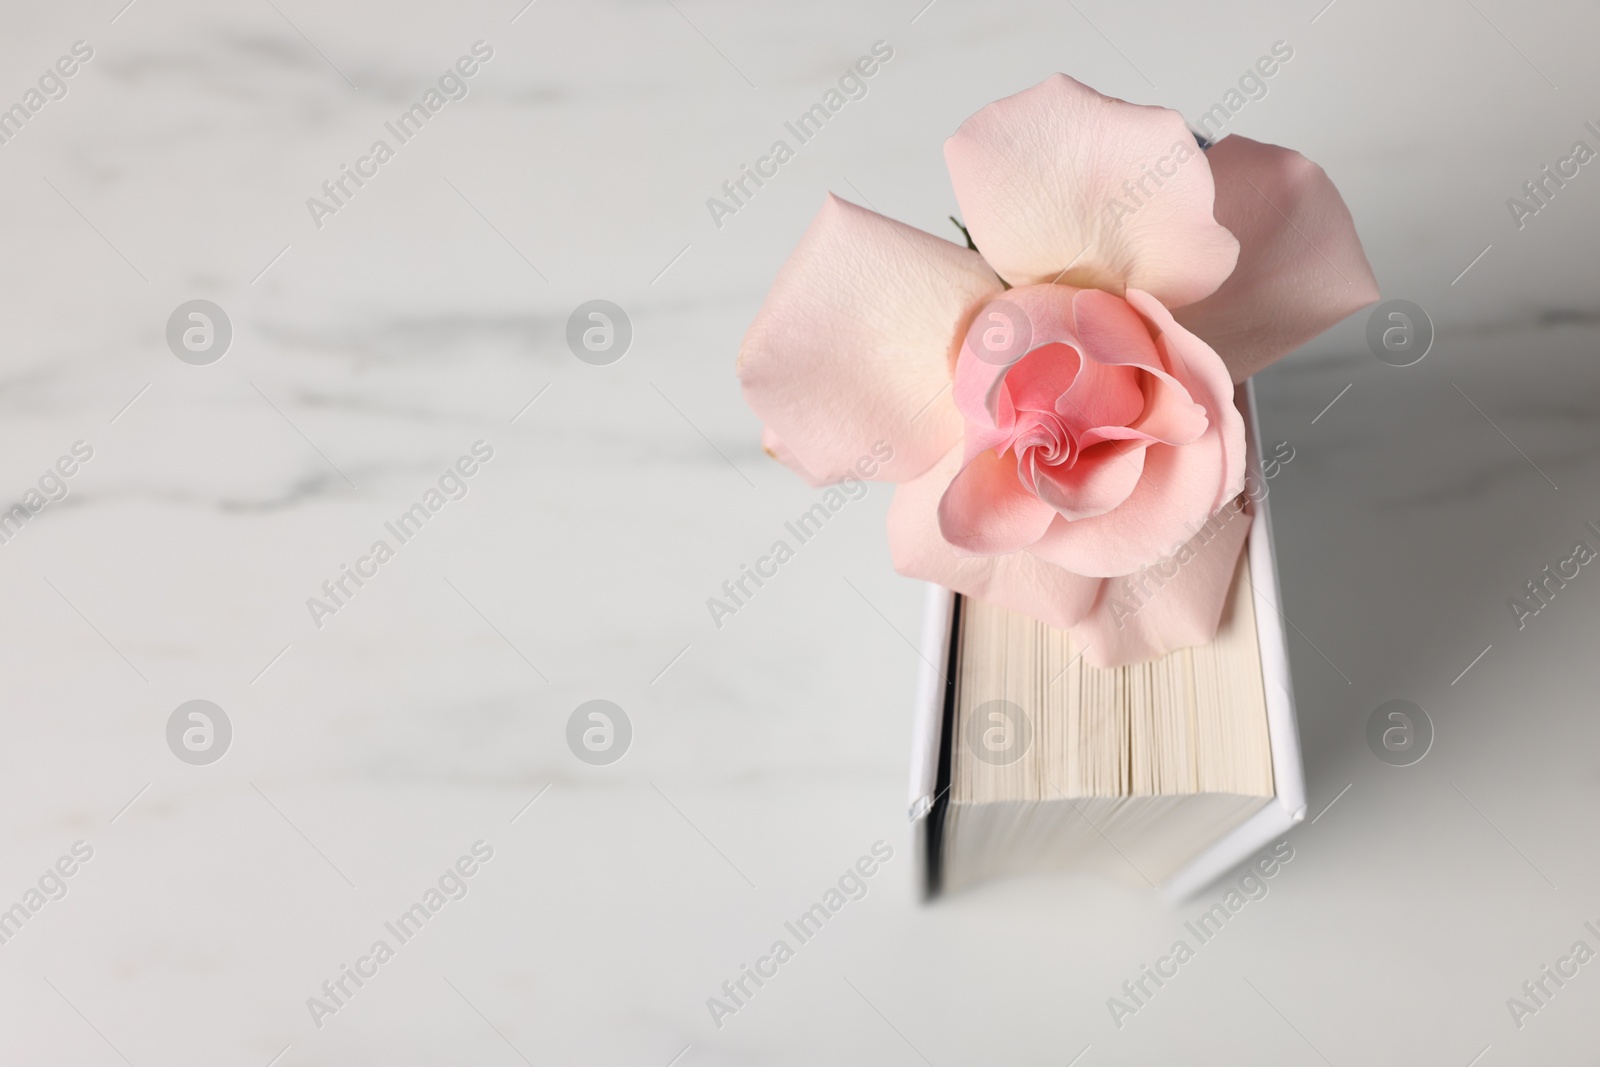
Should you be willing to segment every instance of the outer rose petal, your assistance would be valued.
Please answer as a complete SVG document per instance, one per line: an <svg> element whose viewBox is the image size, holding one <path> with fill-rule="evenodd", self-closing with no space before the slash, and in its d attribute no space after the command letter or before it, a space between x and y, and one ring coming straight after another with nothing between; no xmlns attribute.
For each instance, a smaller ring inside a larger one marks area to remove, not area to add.
<svg viewBox="0 0 1600 1067"><path fill-rule="evenodd" d="M1163 578L1160 570L1154 567L1142 588L1145 572L1106 581L1089 615L1071 630L1073 639L1086 647L1084 661L1094 667L1113 667L1153 659L1176 649L1208 643L1215 637L1228 588L1236 572L1243 543L1252 523L1249 513L1233 513L1231 503L1210 527L1216 532L1208 543L1199 534L1186 546L1196 554L1182 564L1168 563L1168 573L1177 565L1177 575ZM1138 591L1149 590L1149 597Z"/></svg>
<svg viewBox="0 0 1600 1067"><path fill-rule="evenodd" d="M898 481L922 473L962 437L962 419L948 396L954 348L960 341L968 312L1002 288L979 255L830 195L779 275L741 346L738 369L747 402L790 450L795 461L823 482L839 481L880 439L892 447L895 455L878 469L875 480Z"/></svg>
<svg viewBox="0 0 1600 1067"><path fill-rule="evenodd" d="M1053 282L1119 291L1126 285L1149 291L1171 308L1189 304L1212 293L1230 273L1238 256L1238 241L1214 219L1211 169L1180 114L1167 109L1133 104L1107 97L1060 73L1023 92L988 105L966 121L946 143L945 154L956 196L974 241L999 274L1015 286ZM1138 209L1119 215L1113 205L1129 202L1124 182L1139 183L1148 168L1174 170Z"/></svg>
<svg viewBox="0 0 1600 1067"><path fill-rule="evenodd" d="M1171 373L1184 387L1192 400L1204 408L1211 427L1220 431L1224 457L1224 478L1213 505L1213 509L1229 500L1243 488L1246 445L1244 422L1237 405L1236 391L1227 376L1226 367L1212 348L1177 322L1172 313L1146 294L1131 289L1127 295L1128 304L1142 315L1158 333L1160 348Z"/></svg>
<svg viewBox="0 0 1600 1067"><path fill-rule="evenodd" d="M1219 433L1210 428L1198 441L1183 447L1156 445L1146 448L1143 473L1132 494L1120 506L1104 514L1070 521L1058 516L1047 531L1027 551L1041 559L1077 573L1099 577L1116 577L1133 573L1165 556L1182 544L1208 519L1222 477L1223 451Z"/></svg>
<svg viewBox="0 0 1600 1067"><path fill-rule="evenodd" d="M941 536L936 515L939 501L961 466L961 448L952 448L931 470L896 487L888 518L889 543L896 570L903 575L928 581L1036 618L1064 630L1078 623L1095 603L1102 581L1066 572L1025 552L993 557L961 555Z"/></svg>
<svg viewBox="0 0 1600 1067"><path fill-rule="evenodd" d="M999 456L992 450L986 450L975 457L954 476L938 504L938 526L942 536L951 544L968 553L993 555L1013 553L1037 541L1054 519L1055 511L1026 488L1018 476L1016 457Z"/></svg>
<svg viewBox="0 0 1600 1067"><path fill-rule="evenodd" d="M1147 367L1163 367L1147 325L1125 300L1102 290L1084 288L1072 296L1072 314L1075 331L1085 349L1099 362L1109 364L1129 363Z"/></svg>
<svg viewBox="0 0 1600 1067"><path fill-rule="evenodd" d="M1216 185L1215 217L1239 237L1240 253L1237 268L1214 294L1177 312L1177 319L1218 350L1238 383L1359 309L1376 301L1381 296L1346 206L1326 172L1297 152L1232 134L1218 142L1207 154Z"/></svg>
<svg viewBox="0 0 1600 1067"><path fill-rule="evenodd" d="M768 455L782 463L796 473L810 486L821 487L829 483L824 480L819 479L796 460L791 450L786 447L768 427L763 427L761 440L762 448Z"/></svg>

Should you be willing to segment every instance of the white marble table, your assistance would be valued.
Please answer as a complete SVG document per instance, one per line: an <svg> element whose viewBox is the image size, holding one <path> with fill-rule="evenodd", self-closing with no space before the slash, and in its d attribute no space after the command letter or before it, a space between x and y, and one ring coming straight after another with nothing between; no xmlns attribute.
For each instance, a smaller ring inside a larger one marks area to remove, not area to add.
<svg viewBox="0 0 1600 1067"><path fill-rule="evenodd" d="M80 39L94 54L0 151L1 500L18 500L79 440L94 454L1 551L0 907L61 885L0 949L0 1062L100 1065L721 1064L1579 1064L1594 1052L1600 964L1585 965L1518 1027L1505 1003L1600 923L1595 715L1600 580L1586 569L1520 631L1506 601L1600 522L1600 305L1595 294L1600 180L1588 167L1519 231L1504 202L1600 118L1593 6L1306 4L821 4L476 2L458 5L111 3L12 9L0 41L0 102L21 98ZM815 495L762 455L731 371L734 350L772 275L828 189L941 233L953 208L941 140L977 107L1062 69L1110 93L1202 113L1277 39L1296 55L1229 129L1296 146L1329 168L1349 201L1386 294L1419 301L1439 325L1431 355L1401 370L1372 358L1358 316L1259 379L1265 435L1297 450L1272 490L1313 814L1269 889L1118 1029L1106 1006L1211 900L1173 909L1150 890L1070 877L1014 881L919 906L904 807L920 589L891 573L883 533L886 486L855 502L719 630L703 603ZM850 106L719 229L704 203L879 39L895 54ZM854 901L718 1027L706 1004L878 840L893 853ZM305 606L479 440L494 457L318 628ZM494 51L452 99L317 226L305 204L481 39ZM1424 706L1438 736L1421 764L1386 767L1362 739L1367 715L1391 697ZM566 349L567 315L592 298L625 307L635 338L620 363L590 367ZM224 307L234 339L219 363L189 366L167 350L167 316L192 298ZM567 747L567 717L592 698L625 708L634 738L621 762L590 767ZM189 766L167 748L168 716L194 698L224 708L234 735L220 762ZM481 840L465 889L402 942L386 929ZM369 972L315 1019L306 1003L347 964Z"/></svg>

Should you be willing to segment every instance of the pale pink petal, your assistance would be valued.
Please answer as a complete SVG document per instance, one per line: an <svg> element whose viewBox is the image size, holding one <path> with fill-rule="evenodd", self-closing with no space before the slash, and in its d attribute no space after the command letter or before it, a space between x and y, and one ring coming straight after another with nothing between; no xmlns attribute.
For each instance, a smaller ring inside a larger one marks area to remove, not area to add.
<svg viewBox="0 0 1600 1067"><path fill-rule="evenodd" d="M1054 518L1055 512L1027 489L1018 477L1015 454L1002 456L989 449L974 457L954 478L938 504L938 525L945 540L967 554L996 555L1015 552L1038 540Z"/></svg>
<svg viewBox="0 0 1600 1067"><path fill-rule="evenodd" d="M1027 412L1019 422L1015 435L1006 446L995 450L1003 454L1009 450L1018 457L1017 469L1019 478L1031 491L1034 487L1034 468L1041 465L1070 463L1075 453L1072 440L1060 419L1052 413Z"/></svg>
<svg viewBox="0 0 1600 1067"><path fill-rule="evenodd" d="M1017 286L1059 281L1087 288L1141 287L1176 308L1212 293L1235 266L1238 241L1214 219L1211 170L1182 117L1174 111L1111 99L1059 73L1023 92L991 104L967 120L945 144L946 161L965 222L978 248L1003 278Z"/></svg>
<svg viewBox="0 0 1600 1067"><path fill-rule="evenodd" d="M926 470L962 437L962 421L948 393L955 351L970 315L983 300L1002 288L978 254L830 196L780 273L741 346L738 368L747 402L806 470L827 483L858 472L857 463L880 442L893 453L871 476L878 480L899 481Z"/></svg>
<svg viewBox="0 0 1600 1067"><path fill-rule="evenodd" d="M1132 494L1144 470L1145 448L1138 441L1117 441L1098 444L1081 451L1072 466L1038 467L1035 482L1039 498L1064 519L1075 521L1104 514L1123 504Z"/></svg>
<svg viewBox="0 0 1600 1067"><path fill-rule="evenodd" d="M1324 171L1297 152L1232 134L1218 142L1207 153L1216 182L1216 219L1235 233L1241 243L1238 264L1232 275L1210 296L1181 310L1176 317L1220 353L1237 383L1381 296L1345 203Z"/></svg>
<svg viewBox="0 0 1600 1067"><path fill-rule="evenodd" d="M1124 421L1169 444L1185 444L1199 436L1207 422L1205 407L1196 404L1184 386L1172 377L1151 330L1160 329L1137 311L1129 301L1098 290L1082 290L1073 298L1076 328L1085 352L1096 362L1131 364L1145 369L1143 413ZM1153 302L1149 298L1139 306Z"/></svg>
<svg viewBox="0 0 1600 1067"><path fill-rule="evenodd" d="M1083 360L1081 370L1069 388L1054 398L1054 409L1079 434L1101 427L1126 426L1136 421L1145 408L1145 397L1140 384L1141 371L1132 366L1108 364L1089 358Z"/></svg>
<svg viewBox="0 0 1600 1067"><path fill-rule="evenodd" d="M1162 365L1147 323L1122 298L1099 289L1084 289L1076 292L1072 300L1072 311L1075 331L1088 357L1104 364L1134 364L1159 369Z"/></svg>
<svg viewBox="0 0 1600 1067"><path fill-rule="evenodd" d="M1004 450L1018 434L1027 432L1030 425L1037 425L1038 419L1030 415L1020 422L1008 395L1002 390L997 393L998 418L992 423L987 420L968 421L965 426L965 457L968 462L979 453L991 449Z"/></svg>
<svg viewBox="0 0 1600 1067"><path fill-rule="evenodd" d="M1085 450L1095 445L1111 441L1122 441L1172 444L1137 428L1105 426L1087 431L1079 439L1079 447Z"/></svg>
<svg viewBox="0 0 1600 1067"><path fill-rule="evenodd" d="M763 450L770 456L782 463L813 487L820 487L829 483L818 478L796 460L791 450L786 447L768 427L763 427L761 441Z"/></svg>
<svg viewBox="0 0 1600 1067"><path fill-rule="evenodd" d="M936 513L939 502L962 465L961 449L953 449L925 474L897 486L888 515L889 542L896 570L903 575L939 584L963 594L973 596L1065 629L1079 622L1094 603L1102 580L1069 573L1024 552L994 557L962 555L940 534Z"/></svg>
<svg viewBox="0 0 1600 1067"><path fill-rule="evenodd" d="M1204 406L1195 402L1183 387L1166 374L1148 374L1144 380L1145 409L1132 426L1147 435L1168 444L1181 445L1191 442L1203 433L1208 423L1208 417Z"/></svg>
<svg viewBox="0 0 1600 1067"><path fill-rule="evenodd" d="M1104 668L1151 660L1179 648L1201 645L1214 640L1231 585L1239 568L1242 547L1252 522L1248 511L1240 513L1231 501L1220 514L1174 555L1145 570L1126 577L1106 580L1091 612L1070 630L1074 641L1085 647L1084 659L1090 666ZM1241 505L1245 497L1234 498Z"/></svg>
<svg viewBox="0 0 1600 1067"><path fill-rule="evenodd" d="M1009 408L1000 385L1015 367L1029 358L1027 352L1059 342L1075 349L1077 343L1073 314L1073 288L1059 285L1039 285L1006 290L973 316L979 326L964 337L954 374L955 406L971 426L1008 429ZM1001 315L1022 346L1010 361L983 350L980 339L991 315Z"/></svg>
<svg viewBox="0 0 1600 1067"><path fill-rule="evenodd" d="M1151 325L1164 363L1190 400L1204 410L1209 426L1219 432L1223 455L1221 473L1212 507L1218 506L1238 493L1243 487L1246 448L1244 424L1227 368L1216 351L1176 321L1173 314L1150 294L1130 289L1126 295L1127 303Z"/></svg>
<svg viewBox="0 0 1600 1067"><path fill-rule="evenodd" d="M1210 427L1202 437L1185 447L1150 445L1145 451L1143 475L1128 499L1108 513L1072 521L1058 516L1040 539L1026 551L1071 572L1099 577L1114 577L1132 573L1175 550L1203 525L1213 508L1224 476L1221 434Z"/></svg>
<svg viewBox="0 0 1600 1067"><path fill-rule="evenodd" d="M1052 343L1035 349L1015 364L1004 377L1005 388L1015 410L1056 413L1056 400L1071 387L1085 369L1078 352L1068 344Z"/></svg>

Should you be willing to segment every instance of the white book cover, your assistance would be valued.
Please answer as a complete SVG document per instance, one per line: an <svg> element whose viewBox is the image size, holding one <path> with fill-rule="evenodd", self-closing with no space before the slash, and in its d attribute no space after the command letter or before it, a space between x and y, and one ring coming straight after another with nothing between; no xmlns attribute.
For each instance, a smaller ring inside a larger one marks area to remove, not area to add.
<svg viewBox="0 0 1600 1067"><path fill-rule="evenodd" d="M1306 816L1305 785L1273 545L1268 492L1253 504L1252 524L1246 547L1260 653L1274 776L1274 797L1249 818L1204 849L1162 883L1162 892L1176 904L1202 891ZM953 687L946 681L952 669L950 639L954 594L941 586L928 585L921 645L923 651L913 732L910 815L925 891L930 891L930 850L938 847L940 769L949 756L943 728ZM1252 384L1247 381L1236 394L1247 425L1247 468L1261 477L1260 436Z"/></svg>

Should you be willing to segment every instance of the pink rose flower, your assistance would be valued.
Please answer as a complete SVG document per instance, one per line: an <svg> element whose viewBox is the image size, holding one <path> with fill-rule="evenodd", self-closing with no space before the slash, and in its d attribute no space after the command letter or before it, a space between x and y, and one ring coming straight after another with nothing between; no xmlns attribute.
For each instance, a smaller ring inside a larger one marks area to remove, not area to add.
<svg viewBox="0 0 1600 1067"><path fill-rule="evenodd" d="M1348 212L1326 173L1293 151L1231 135L1202 153L1179 114L1102 96L1062 74L974 114L946 144L946 160L975 252L830 196L780 274L740 347L739 372L747 401L764 422L763 445L814 485L841 480L881 440L894 450L872 477L899 483L889 513L889 538L897 570L1030 615L1071 632L1097 667L1140 661L1213 638L1249 523L1206 524L1235 501L1244 483L1245 433L1232 386L1379 296ZM1159 592L1132 614L1118 608L1118 581L1139 581L1160 562Z"/></svg>

